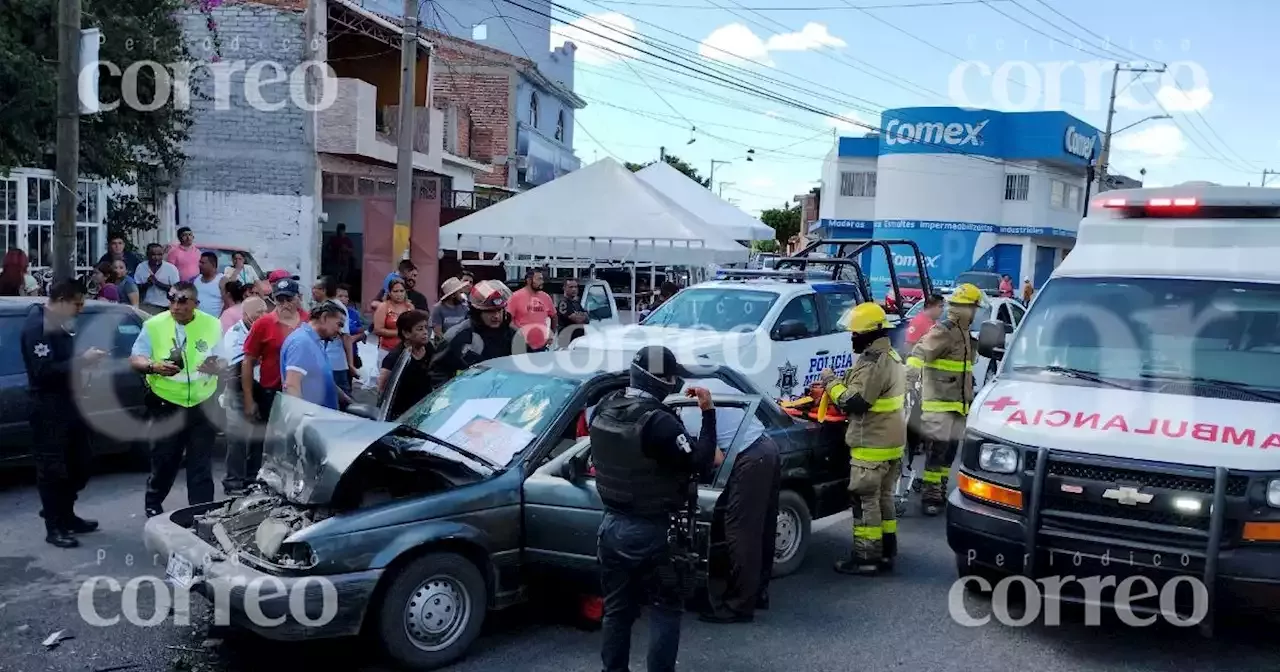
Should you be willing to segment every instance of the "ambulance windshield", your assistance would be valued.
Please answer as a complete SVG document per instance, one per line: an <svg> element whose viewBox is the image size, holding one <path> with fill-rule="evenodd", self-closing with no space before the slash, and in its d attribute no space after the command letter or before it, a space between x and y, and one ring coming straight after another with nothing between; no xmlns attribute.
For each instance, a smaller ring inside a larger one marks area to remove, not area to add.
<svg viewBox="0 0 1280 672"><path fill-rule="evenodd" d="M1165 278L1061 278L1048 282L1024 320L1006 356L1003 370L1024 372L1054 368L1088 373L1111 381L1132 381L1135 388L1199 396L1254 399L1261 393L1280 389L1280 285Z"/></svg>

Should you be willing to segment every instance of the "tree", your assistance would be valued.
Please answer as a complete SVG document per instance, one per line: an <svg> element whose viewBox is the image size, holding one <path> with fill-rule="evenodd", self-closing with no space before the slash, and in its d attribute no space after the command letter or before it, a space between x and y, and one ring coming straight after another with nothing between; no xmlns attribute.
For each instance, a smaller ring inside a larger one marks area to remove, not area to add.
<svg viewBox="0 0 1280 672"><path fill-rule="evenodd" d="M665 162L694 181L707 188L711 188L711 180L708 178L703 178L693 166L676 156L667 153L664 157ZM652 161L642 164L631 162L626 162L624 166L633 172L638 171L651 165L657 161Z"/></svg>
<svg viewBox="0 0 1280 672"><path fill-rule="evenodd" d="M105 221L107 228L108 240L118 236L124 238L129 249L133 250L132 234L136 232L157 230L159 223L159 217L134 196L119 194L111 197L108 201L108 209Z"/></svg>
<svg viewBox="0 0 1280 672"><path fill-rule="evenodd" d="M789 205L785 204L780 208L763 210L760 215L761 222L774 229L776 240L784 244L793 236L798 235L800 230L801 210L800 205Z"/></svg>
<svg viewBox="0 0 1280 672"><path fill-rule="evenodd" d="M115 76L104 65L99 68L100 99L105 102L122 101L116 109L80 117L81 171L85 177L132 183L140 160L156 163L175 173L184 158L181 148L192 120L191 112L174 105L173 87L157 81L155 67L135 68L136 78L122 77L132 63L148 61L167 65L194 61L187 49L178 15L186 6L183 0L83 0L84 28L96 27L102 30L99 60L119 67ZM57 121L56 104L58 75L57 14L55 0L13 0L0 3L0 175L18 166L53 168ZM155 111L140 111L123 102L131 97L146 105L155 100L157 88L170 99ZM126 78L137 83L126 98L123 91ZM172 83L172 71L161 74Z"/></svg>

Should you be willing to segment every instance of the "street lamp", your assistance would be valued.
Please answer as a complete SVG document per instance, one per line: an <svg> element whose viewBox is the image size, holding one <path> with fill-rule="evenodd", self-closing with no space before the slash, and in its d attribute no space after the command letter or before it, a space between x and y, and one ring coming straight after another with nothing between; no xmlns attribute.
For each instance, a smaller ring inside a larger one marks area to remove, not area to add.
<svg viewBox="0 0 1280 672"><path fill-rule="evenodd" d="M711 164L709 177L709 181L714 184L714 176L715 170L717 165L727 165L731 164L731 161L721 160L717 160L713 159L710 163Z"/></svg>
<svg viewBox="0 0 1280 672"><path fill-rule="evenodd" d="M733 185L737 183L733 182L729 182L721 181L718 186L718 195L723 196L723 190L726 185Z"/></svg>
<svg viewBox="0 0 1280 672"><path fill-rule="evenodd" d="M1130 124L1117 130L1112 132L1112 136L1123 132L1129 129L1149 121L1171 119L1172 117L1166 113L1161 115L1157 115L1149 116L1136 122Z"/></svg>

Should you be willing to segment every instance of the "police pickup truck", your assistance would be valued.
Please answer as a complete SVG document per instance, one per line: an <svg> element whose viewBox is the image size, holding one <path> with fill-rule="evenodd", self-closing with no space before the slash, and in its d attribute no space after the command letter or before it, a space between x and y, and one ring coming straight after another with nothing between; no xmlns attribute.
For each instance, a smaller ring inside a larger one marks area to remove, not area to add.
<svg viewBox="0 0 1280 672"><path fill-rule="evenodd" d="M844 313L862 301L877 300L857 261L869 249L879 247L890 257L892 246L909 246L916 261L916 275L911 281L929 292L932 286L921 254L911 241L819 240L792 257L777 258L774 270L723 269L718 273L724 279L701 283L683 290L648 316L641 324L600 331L574 341L571 348L590 348L613 354L618 363L626 361L641 346L659 344L671 348L681 360L722 364L748 377L757 388L782 398L797 398L828 368L839 374L854 364L849 334L839 326ZM890 290L898 296L895 306L904 306L897 274L890 263ZM905 328L904 308L890 315L891 324ZM818 250L834 250L827 256Z"/></svg>
<svg viewBox="0 0 1280 672"><path fill-rule="evenodd" d="M1208 612L1200 627L1211 633L1213 597L1226 591L1237 605L1276 609L1280 598L1280 318L1280 190L1227 187L1198 183L1174 187L1106 192L1080 225L1076 246L1039 293L1006 346L1005 325L990 321L980 327L979 352L1001 361L994 379L975 397L948 501L946 530L960 572L973 589L1015 572L1036 579L1063 575L1103 577L1105 592L1091 595L1065 589L1062 600L1125 603L1139 613L1161 607L1151 585L1121 595L1107 577L1187 585L1182 590L1158 592L1181 617Z"/></svg>

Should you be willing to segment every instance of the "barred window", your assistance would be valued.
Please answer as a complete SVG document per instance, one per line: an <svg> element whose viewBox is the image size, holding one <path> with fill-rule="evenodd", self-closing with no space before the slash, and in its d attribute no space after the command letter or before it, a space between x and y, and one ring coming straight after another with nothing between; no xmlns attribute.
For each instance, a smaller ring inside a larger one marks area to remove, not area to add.
<svg viewBox="0 0 1280 672"><path fill-rule="evenodd" d="M1007 201L1024 201L1028 200L1030 175L1026 174L1007 174L1006 179L1005 194L1004 199Z"/></svg>
<svg viewBox="0 0 1280 672"><path fill-rule="evenodd" d="M876 172L842 172L840 176L840 195L847 197L874 197L876 193Z"/></svg>

